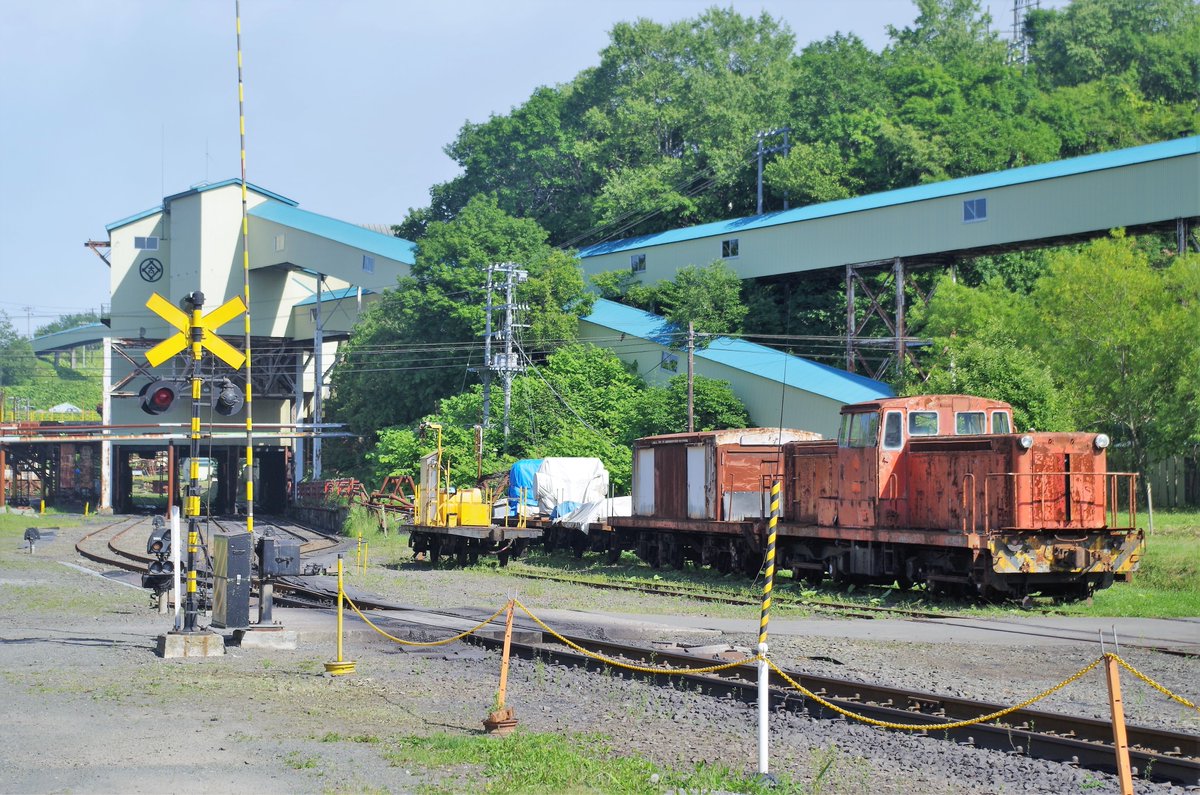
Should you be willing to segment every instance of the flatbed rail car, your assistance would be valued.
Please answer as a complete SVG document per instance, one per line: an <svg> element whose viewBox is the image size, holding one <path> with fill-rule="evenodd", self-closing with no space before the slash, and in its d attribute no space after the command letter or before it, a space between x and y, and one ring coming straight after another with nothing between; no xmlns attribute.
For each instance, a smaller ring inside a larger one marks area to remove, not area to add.
<svg viewBox="0 0 1200 795"><path fill-rule="evenodd" d="M1107 436L1087 433L1013 433L1011 405L970 396L934 395L873 401L844 407L838 441L780 441L774 457L763 458L760 492L766 494L776 477L782 482L782 516L777 529L776 564L815 583L827 577L838 583L925 585L931 592L952 591L989 597L1021 597L1036 593L1079 599L1137 570L1145 540L1135 521L1135 475L1106 470ZM639 495L651 486L659 493L695 488L692 468L655 472L660 484L639 471L640 450L654 447L654 437L635 443L634 518L613 520L622 543L653 564L714 563L721 570L758 571L765 545L767 510L667 520Z"/></svg>
<svg viewBox="0 0 1200 795"><path fill-rule="evenodd" d="M438 450L422 457L420 464L420 481L413 496L413 518L411 524L400 525L400 530L409 532L409 545L418 557L426 554L430 563L437 564L443 556L453 556L459 565L470 565L476 563L480 554L495 554L501 566L505 566L511 557L519 556L530 541L541 537L541 528L526 526L524 522L515 522L513 526L497 525L493 520L494 495L483 489L451 489L449 482L449 468L443 465L440 426L431 425L438 433Z"/></svg>

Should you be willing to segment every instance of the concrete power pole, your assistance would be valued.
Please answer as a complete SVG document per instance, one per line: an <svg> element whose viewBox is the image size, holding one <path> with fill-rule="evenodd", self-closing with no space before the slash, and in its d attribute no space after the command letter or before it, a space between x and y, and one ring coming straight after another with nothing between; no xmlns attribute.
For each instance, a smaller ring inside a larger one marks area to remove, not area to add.
<svg viewBox="0 0 1200 795"><path fill-rule="evenodd" d="M504 395L503 431L506 445L510 434L511 388L513 375L524 370L515 349L515 330L527 326L516 322L515 312L525 307L519 307L514 300L515 287L528 280L528 272L511 262L493 265L488 270L488 285L485 348L485 375L484 422L487 422L490 409L490 374L495 371L502 380ZM491 353L492 325L492 313L495 307L492 301L493 273L504 273L505 300L504 305L504 323L497 335L504 340L504 353L495 355Z"/></svg>

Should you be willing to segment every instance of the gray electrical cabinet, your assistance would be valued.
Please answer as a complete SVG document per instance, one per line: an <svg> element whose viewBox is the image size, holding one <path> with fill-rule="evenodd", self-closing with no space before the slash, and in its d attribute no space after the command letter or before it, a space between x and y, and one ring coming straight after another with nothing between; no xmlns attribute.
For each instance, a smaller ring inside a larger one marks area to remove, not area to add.
<svg viewBox="0 0 1200 795"><path fill-rule="evenodd" d="M251 533L213 534L211 538L214 591L212 625L221 628L241 628L249 626L249 611L251 584L251 567L253 552L253 539Z"/></svg>
<svg viewBox="0 0 1200 795"><path fill-rule="evenodd" d="M259 556L260 574L264 577L295 576L300 574L300 547L301 543L299 539L291 538L282 538L274 536L264 536L259 541Z"/></svg>

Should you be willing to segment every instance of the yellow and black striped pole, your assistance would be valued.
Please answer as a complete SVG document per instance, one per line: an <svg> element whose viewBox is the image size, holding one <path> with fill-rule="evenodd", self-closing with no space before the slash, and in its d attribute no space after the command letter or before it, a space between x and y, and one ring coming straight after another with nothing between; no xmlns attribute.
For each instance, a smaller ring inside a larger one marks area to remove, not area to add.
<svg viewBox="0 0 1200 795"><path fill-rule="evenodd" d="M238 89L241 171L243 275L243 298L246 308L244 323L245 382L244 389L246 420L245 459L247 531L252 533L254 528L254 475L251 360L251 313L248 238L248 201L247 192L243 68L241 41L240 0L235 0Z"/></svg>
<svg viewBox="0 0 1200 795"><path fill-rule="evenodd" d="M767 661L768 645L768 627L775 569L777 524L780 514L780 482L776 480L771 485L770 513L766 553L766 571L761 612L758 648L759 659L758 665L759 761L759 775L769 776L768 745L769 689L769 669Z"/></svg>
<svg viewBox="0 0 1200 795"><path fill-rule="evenodd" d="M202 292L196 290L188 297L191 307L190 330L190 344L192 357L190 447L188 492L185 503L188 526L186 595L183 628L185 632L197 632L197 556L199 545L200 488L199 482L200 421L202 386L201 367L203 352L204 325L202 315L204 296Z"/></svg>
<svg viewBox="0 0 1200 795"><path fill-rule="evenodd" d="M779 515L780 484L777 480L772 485L771 489L770 510L766 555L766 575L764 587L760 623L759 644L766 644L768 636L768 627L775 569L776 543L776 534Z"/></svg>

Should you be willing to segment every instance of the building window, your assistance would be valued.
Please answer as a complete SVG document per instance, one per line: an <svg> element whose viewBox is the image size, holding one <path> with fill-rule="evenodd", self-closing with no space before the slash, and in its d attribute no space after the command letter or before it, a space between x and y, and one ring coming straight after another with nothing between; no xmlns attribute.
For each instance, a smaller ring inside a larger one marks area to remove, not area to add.
<svg viewBox="0 0 1200 795"><path fill-rule="evenodd" d="M661 354L660 366L666 371L673 372L678 372L679 358L677 355L664 351Z"/></svg>
<svg viewBox="0 0 1200 795"><path fill-rule="evenodd" d="M275 252L280 252L284 251L285 247L285 238L284 234L277 234L274 239L274 248Z"/></svg>
<svg viewBox="0 0 1200 795"><path fill-rule="evenodd" d="M730 238L722 241L721 245L722 249L722 258L726 259L739 257L739 238Z"/></svg>
<svg viewBox="0 0 1200 795"><path fill-rule="evenodd" d="M630 257L631 272L636 273L640 273L645 271L646 267L646 258L645 254L635 254Z"/></svg>
<svg viewBox="0 0 1200 795"><path fill-rule="evenodd" d="M135 249L140 250L154 251L159 249L159 238L156 236L139 237L134 237L134 243Z"/></svg>
<svg viewBox="0 0 1200 795"><path fill-rule="evenodd" d="M365 273L374 273L375 269L375 257L368 255L363 255L362 262L362 268Z"/></svg>
<svg viewBox="0 0 1200 795"><path fill-rule="evenodd" d="M977 198L963 201L963 223L971 223L985 221L987 220L987 198Z"/></svg>

